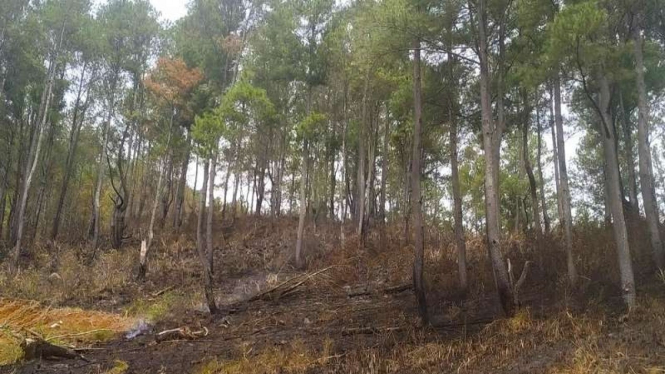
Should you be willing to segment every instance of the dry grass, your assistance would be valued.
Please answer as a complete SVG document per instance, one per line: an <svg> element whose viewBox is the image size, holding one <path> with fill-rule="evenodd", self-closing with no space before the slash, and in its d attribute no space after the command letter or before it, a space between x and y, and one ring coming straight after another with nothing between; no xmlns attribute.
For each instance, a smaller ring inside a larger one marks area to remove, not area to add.
<svg viewBox="0 0 665 374"><path fill-rule="evenodd" d="M19 345L24 336L36 334L55 344L77 345L82 344L88 344L110 340L120 333L126 331L135 323L135 319L112 314L71 308L55 309L41 306L38 302L18 300L0 299L0 365L10 364L20 359L22 355Z"/></svg>
<svg viewBox="0 0 665 374"><path fill-rule="evenodd" d="M647 236L630 232L639 284L650 287L648 291L640 288L639 307L624 319L620 310L616 259L611 231L600 227L576 227L574 253L581 281L578 289L570 289L565 282L565 255L556 232L540 243L525 235L507 235L502 242L502 250L519 272L527 259L535 264L523 293L526 307L511 319L496 319L491 324L453 330L418 329L409 324L416 312L409 311L409 293L400 294L404 303L387 304L396 309L367 319L348 321L353 317L367 317L344 309L344 286L366 285L376 289L410 283L413 248L402 239L403 229L397 225L370 232L362 249L358 237L349 234L343 246L339 241L339 224L321 224L315 232L310 224L307 229L306 254L310 272L332 266L331 270L308 281L291 300L321 295L336 302L293 312L294 322L284 316L283 332L298 330L305 315L318 327L351 327L351 323L384 326L400 325L399 333L378 333L370 337L334 337L335 341L321 342L320 335L281 342L280 336L270 337L255 347L241 344L233 354L222 356L198 368L200 373L420 373L443 372L468 373L665 373L665 300L661 294L665 276L658 279L649 268ZM49 270L49 258L44 254L35 257L34 266L10 280L0 271L0 285L8 296L51 302L55 305L85 305L106 310L124 310L126 315L147 317L152 320L178 320L181 311L196 309L203 298L200 292L200 271L191 236L174 237L164 234L154 248L147 285L137 285L132 276L138 251L130 244L123 251L103 252L91 266L84 263L75 248L61 251L55 277ZM239 218L232 230L220 226L216 231L216 286L224 304L240 301L297 274L291 265L296 221L289 217L275 219ZM467 255L471 287L464 300L458 293L456 253L452 234L430 229L426 231L425 275L430 305L448 324L480 316L494 318L494 283L483 236L467 237ZM36 318L19 319L8 331L16 332L27 327L68 344L92 342L95 334L56 338L102 328L96 316L82 326L65 322L50 330L50 325L67 317L52 317L63 309L52 309L28 302L5 303L13 307L24 308ZM16 357L18 351L11 334L0 333L0 357ZM178 289L150 298L152 292L176 284ZM5 319L5 304L0 304L0 326ZM254 321L257 332L269 315ZM128 370L125 363L117 365L121 372Z"/></svg>
<svg viewBox="0 0 665 374"><path fill-rule="evenodd" d="M328 339L323 342L323 349L319 352L314 350L304 342L299 339L280 347L273 347L259 353L253 353L251 348L247 346L241 347L239 356L243 356L237 360L223 361L215 360L204 365L196 370L196 374L278 374L287 373L291 374L304 373L327 364L336 357L331 356L332 340Z"/></svg>

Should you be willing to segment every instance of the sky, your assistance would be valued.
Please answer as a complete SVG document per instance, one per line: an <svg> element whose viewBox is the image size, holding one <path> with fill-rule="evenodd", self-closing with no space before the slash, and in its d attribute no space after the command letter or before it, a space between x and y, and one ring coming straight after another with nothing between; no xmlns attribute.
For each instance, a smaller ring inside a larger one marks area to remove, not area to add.
<svg viewBox="0 0 665 374"><path fill-rule="evenodd" d="M161 15L164 20L174 21L182 17L186 14L186 8L187 0L150 0L152 4L161 14Z"/></svg>

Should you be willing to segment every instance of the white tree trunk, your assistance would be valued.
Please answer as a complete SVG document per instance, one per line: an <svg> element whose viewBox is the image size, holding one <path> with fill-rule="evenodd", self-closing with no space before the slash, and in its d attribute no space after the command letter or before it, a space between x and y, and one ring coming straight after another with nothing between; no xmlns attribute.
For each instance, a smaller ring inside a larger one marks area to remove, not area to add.
<svg viewBox="0 0 665 374"><path fill-rule="evenodd" d="M565 151L565 144L563 128L563 120L561 112L561 100L560 79L558 71L554 79L554 104L556 132L556 144L558 165L559 183L559 199L561 206L561 211L560 222L564 232L566 255L567 260L568 280L571 285L577 284L577 275L572 252L572 222L571 201L567 170L567 165Z"/></svg>
<svg viewBox="0 0 665 374"><path fill-rule="evenodd" d="M610 95L610 89L607 79L604 75L599 78L600 87L601 135L603 140L603 144L605 163L609 194L608 198L612 217L612 221L620 270L621 284L622 293L625 304L630 308L634 307L636 296L634 277L622 202L622 192L620 186L620 178L615 138L616 134L614 128L611 116L609 113Z"/></svg>
<svg viewBox="0 0 665 374"><path fill-rule="evenodd" d="M49 67L49 73L47 86L42 97L43 102L42 116L38 121L37 138L36 143L31 147L30 156L26 163L25 178L22 188L17 217L17 233L14 251L15 256L14 261L14 268L18 271L22 248L21 248L24 225L24 218L28 195L33 177L40 157L41 148L45 131L44 130L47 121L52 93L52 88L55 76L55 57Z"/></svg>
<svg viewBox="0 0 665 374"><path fill-rule="evenodd" d="M640 184L644 207L650 239L654 262L659 269L663 269L665 265L665 251L659 229L659 212L656 199L653 176L652 159L649 137L649 107L644 76L644 66L642 48L643 44L640 27L634 27L633 35L635 59L636 63L636 75L638 95L638 144L639 166Z"/></svg>

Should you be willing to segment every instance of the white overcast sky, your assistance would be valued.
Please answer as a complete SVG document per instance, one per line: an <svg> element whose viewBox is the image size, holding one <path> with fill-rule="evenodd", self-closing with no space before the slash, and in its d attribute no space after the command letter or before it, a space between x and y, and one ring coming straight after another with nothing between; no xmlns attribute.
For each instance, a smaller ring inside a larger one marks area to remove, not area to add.
<svg viewBox="0 0 665 374"><path fill-rule="evenodd" d="M163 19L167 20L174 21L182 17L186 14L186 0L150 0L154 7L160 12Z"/></svg>

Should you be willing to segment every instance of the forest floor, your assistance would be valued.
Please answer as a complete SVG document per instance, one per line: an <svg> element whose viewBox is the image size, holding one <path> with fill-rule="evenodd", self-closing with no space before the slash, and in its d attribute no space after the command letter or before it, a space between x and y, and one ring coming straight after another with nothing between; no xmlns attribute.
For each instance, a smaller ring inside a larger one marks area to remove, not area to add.
<svg viewBox="0 0 665 374"><path fill-rule="evenodd" d="M308 272L296 272L289 264L296 221L287 219L241 219L231 227L219 227L215 285L221 313L210 317L202 301L198 266L190 237L185 235L164 239L154 255L147 281L138 283L133 278L139 243L128 243L125 250L103 252L91 265L84 264L76 250L60 249L54 265L50 256L32 259L36 265L14 278L0 278L4 299L0 299L0 362L11 363L13 356L19 363L0 367L0 373L434 373L665 373L665 278L640 273L638 308L626 314L611 276L614 265L611 245L598 245L611 237L605 232L588 233L577 241L576 249L589 254L590 260L580 261L581 284L573 293L557 275L564 268L561 250L550 245L537 255L528 238L510 237L505 244L506 253L520 271L526 259L548 266L533 266L521 298L522 307L514 318L504 318L498 307L481 239L469 241L470 292L463 298L456 289L456 277L452 239L428 231L426 271L431 326L419 327L414 296L409 286L412 249L398 242L399 230L372 233L362 251L352 237L343 247L336 238L340 226L322 225L308 234ZM20 361L19 338L36 334L54 343L79 347L84 358ZM159 333L180 328L180 336Z"/></svg>

